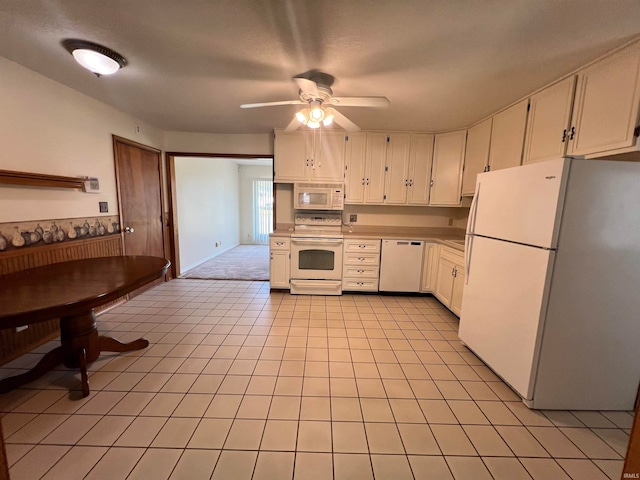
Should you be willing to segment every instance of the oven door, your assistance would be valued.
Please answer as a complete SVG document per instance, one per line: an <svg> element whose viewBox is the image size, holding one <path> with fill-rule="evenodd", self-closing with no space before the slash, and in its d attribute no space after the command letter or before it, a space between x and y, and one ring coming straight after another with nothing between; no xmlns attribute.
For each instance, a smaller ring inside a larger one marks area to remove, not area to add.
<svg viewBox="0 0 640 480"><path fill-rule="evenodd" d="M328 280L341 280L342 276L342 258L343 240L338 238L297 237L291 236L291 279Z"/></svg>

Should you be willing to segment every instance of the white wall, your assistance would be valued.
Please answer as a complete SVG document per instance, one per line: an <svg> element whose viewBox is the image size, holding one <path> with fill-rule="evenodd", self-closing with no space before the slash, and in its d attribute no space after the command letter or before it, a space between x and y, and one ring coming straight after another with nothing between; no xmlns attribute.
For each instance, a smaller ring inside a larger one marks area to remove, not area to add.
<svg viewBox="0 0 640 480"><path fill-rule="evenodd" d="M192 153L231 154L272 156L274 151L273 142L273 134L224 134L202 133L176 132L165 132L165 150L169 152Z"/></svg>
<svg viewBox="0 0 640 480"><path fill-rule="evenodd" d="M99 177L101 194L87 194L77 190L0 185L0 223L57 218L72 218L86 216L99 217L98 201L109 202L109 213L101 215L112 216L118 212L112 139L113 134L161 149L164 133L137 119L6 59L0 57L0 144L2 149L0 169L50 174L74 177L83 175ZM109 82L108 76L97 81Z"/></svg>
<svg viewBox="0 0 640 480"><path fill-rule="evenodd" d="M251 244L253 233L253 201L252 180L261 178L271 180L272 176L273 166L239 165L239 202L240 244Z"/></svg>
<svg viewBox="0 0 640 480"><path fill-rule="evenodd" d="M193 267L239 244L239 175L237 166L232 160L215 158L176 157L175 164L177 215L179 238L178 252L180 264L180 274ZM214 245L219 242L218 248Z"/></svg>

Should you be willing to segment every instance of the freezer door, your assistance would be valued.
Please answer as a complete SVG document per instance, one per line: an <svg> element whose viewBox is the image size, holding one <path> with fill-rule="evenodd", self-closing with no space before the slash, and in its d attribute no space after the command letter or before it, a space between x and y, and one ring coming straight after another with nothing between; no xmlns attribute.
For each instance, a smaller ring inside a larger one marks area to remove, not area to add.
<svg viewBox="0 0 640 480"><path fill-rule="evenodd" d="M526 400L533 397L535 375L549 289L548 286L555 252L548 250L480 237L471 237L468 247L470 252L459 327L459 338Z"/></svg>
<svg viewBox="0 0 640 480"><path fill-rule="evenodd" d="M476 190L469 218L467 233L507 240L524 244L549 248L556 248L559 224L570 159L559 159L550 161L479 174L477 177Z"/></svg>

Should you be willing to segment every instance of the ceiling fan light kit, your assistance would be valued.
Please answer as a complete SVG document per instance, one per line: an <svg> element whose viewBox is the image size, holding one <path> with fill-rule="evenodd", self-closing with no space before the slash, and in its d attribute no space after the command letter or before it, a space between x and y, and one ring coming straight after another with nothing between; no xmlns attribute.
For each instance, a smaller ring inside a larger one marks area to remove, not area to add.
<svg viewBox="0 0 640 480"><path fill-rule="evenodd" d="M82 66L98 76L105 75L110 75L116 73L119 69L124 67L128 62L123 56L112 50L99 44L83 40L73 39L66 39L62 43L66 50L71 53L75 60Z"/></svg>
<svg viewBox="0 0 640 480"><path fill-rule="evenodd" d="M334 81L334 77L328 74L316 70L312 70L293 77L299 88L299 94L300 100L294 100L247 104L242 104L240 108L250 108L281 105L307 105L295 114L294 118L285 131L293 131L301 124L314 129L319 128L322 124L326 127L334 123L348 131L356 131L361 130L357 125L329 105L357 107L375 107L379 108L389 106L389 100L385 97L333 97L333 92L330 86Z"/></svg>

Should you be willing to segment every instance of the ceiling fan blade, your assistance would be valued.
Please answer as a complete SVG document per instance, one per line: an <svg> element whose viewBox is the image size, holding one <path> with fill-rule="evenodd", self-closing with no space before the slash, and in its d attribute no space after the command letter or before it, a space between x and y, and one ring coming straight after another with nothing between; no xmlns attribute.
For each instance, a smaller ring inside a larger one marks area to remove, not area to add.
<svg viewBox="0 0 640 480"><path fill-rule="evenodd" d="M292 121L291 121L285 129L284 131L287 132L291 132L295 130L301 125L300 123L294 115L294 117Z"/></svg>
<svg viewBox="0 0 640 480"><path fill-rule="evenodd" d="M297 77L293 77L293 79L297 84L299 88L303 93L317 97L319 96L319 93L316 82L305 78Z"/></svg>
<svg viewBox="0 0 640 480"><path fill-rule="evenodd" d="M333 121L347 131L352 132L359 131L360 127L358 126L338 111L335 110L333 111L334 117Z"/></svg>
<svg viewBox="0 0 640 480"><path fill-rule="evenodd" d="M286 105L293 105L308 104L300 100L289 100L285 101L268 102L260 103L244 104L240 105L240 108L252 108L269 106Z"/></svg>
<svg viewBox="0 0 640 480"><path fill-rule="evenodd" d="M337 106L345 106L368 107L375 107L379 108L388 107L390 104L389 100L385 97L334 97L328 102Z"/></svg>

